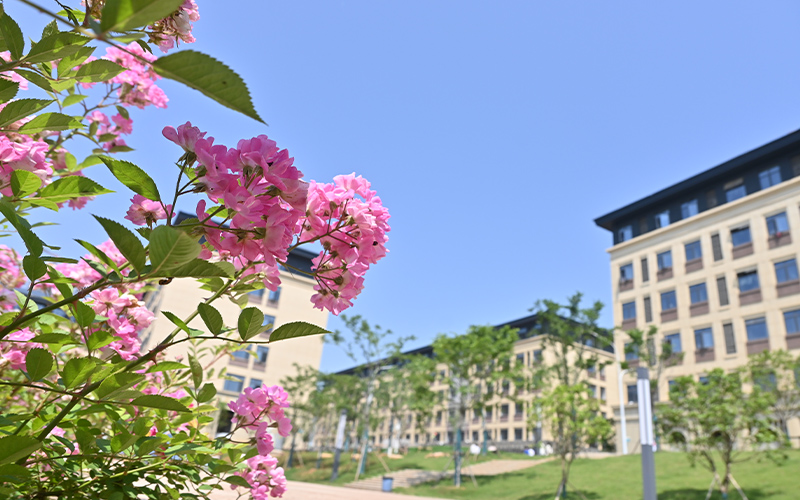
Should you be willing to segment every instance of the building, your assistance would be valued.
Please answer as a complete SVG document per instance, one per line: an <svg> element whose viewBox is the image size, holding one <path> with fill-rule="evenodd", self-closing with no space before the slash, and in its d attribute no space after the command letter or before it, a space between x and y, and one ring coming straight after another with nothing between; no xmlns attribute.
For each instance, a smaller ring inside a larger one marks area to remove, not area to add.
<svg viewBox="0 0 800 500"><path fill-rule="evenodd" d="M797 262L800 239L800 131L797 131L596 219L595 223L613 234L613 245L610 249L614 321L624 329L658 327L660 340L654 348L661 349L660 344L669 343L674 351L683 353L682 359L665 369L657 390L659 400L667 399L669 379L684 375L702 378L712 368L734 369L747 363L749 356L767 349L800 349L800 285ZM624 402L632 404L627 408L630 449L635 450L639 442L635 393L635 373L625 377ZM623 333L615 339L617 352L623 353L627 337ZM790 422L789 434L796 439L800 434L800 422ZM627 354L628 361L636 365L637 354ZM618 405L615 414L619 421Z"/></svg>

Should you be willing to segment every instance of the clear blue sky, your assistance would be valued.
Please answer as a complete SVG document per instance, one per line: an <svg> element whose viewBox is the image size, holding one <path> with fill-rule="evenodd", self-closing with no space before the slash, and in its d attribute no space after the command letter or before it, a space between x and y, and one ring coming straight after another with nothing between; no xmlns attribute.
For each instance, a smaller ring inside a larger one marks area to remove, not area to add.
<svg viewBox="0 0 800 500"><path fill-rule="evenodd" d="M437 333L464 332L470 324L494 324L522 317L538 298L562 299L580 289L588 299L610 303L609 233L594 226L593 219L800 127L800 3L791 1L621 2L340 1L295 2L198 0L201 18L194 28L198 42L190 47L219 57L240 73L251 88L256 106L269 128L223 108L178 84L163 82L170 108L136 113L129 159L148 169L164 186L174 183L176 148L160 137L161 127L189 120L230 146L240 138L266 133L291 152L307 178L323 180L354 171L371 180L392 213L391 253L367 275L366 288L351 311L398 333L418 337L414 346L428 344ZM48 240L65 244L64 253L81 253L71 241L78 227L94 229L91 240L104 237L89 213L123 217L130 194L97 166L91 174L120 193L93 202L81 213L64 212L61 227L46 230ZM26 27L44 22L18 2L7 2L6 9ZM351 364L338 349L326 345L322 369L339 370ZM613 317L607 308L601 322L610 327ZM341 322L332 316L329 327L342 328Z"/></svg>

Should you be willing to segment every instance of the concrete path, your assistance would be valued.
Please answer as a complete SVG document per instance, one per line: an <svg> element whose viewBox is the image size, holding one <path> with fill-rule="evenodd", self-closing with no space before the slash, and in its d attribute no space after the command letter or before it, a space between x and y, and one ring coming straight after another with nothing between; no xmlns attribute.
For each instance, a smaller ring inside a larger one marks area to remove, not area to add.
<svg viewBox="0 0 800 500"><path fill-rule="evenodd" d="M493 476L526 469L544 463L554 460L553 456L548 458L533 460L495 460L474 464L468 464L462 474L467 475L471 471L474 476Z"/></svg>
<svg viewBox="0 0 800 500"><path fill-rule="evenodd" d="M371 491L300 482L289 481L287 493L282 498L288 500L442 500L428 497L421 497ZM239 497L237 491L230 490L223 492L216 492L212 495L215 500L235 500ZM243 487L237 490L244 492Z"/></svg>

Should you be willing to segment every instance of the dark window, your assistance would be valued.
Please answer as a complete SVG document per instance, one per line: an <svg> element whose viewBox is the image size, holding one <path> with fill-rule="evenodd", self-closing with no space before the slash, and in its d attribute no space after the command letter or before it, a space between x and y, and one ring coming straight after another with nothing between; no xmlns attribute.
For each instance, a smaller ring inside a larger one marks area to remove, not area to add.
<svg viewBox="0 0 800 500"><path fill-rule="evenodd" d="M518 416L522 416L524 413L524 404L520 402L516 402L518 403L515 403L515 415Z"/></svg>
<svg viewBox="0 0 800 500"><path fill-rule="evenodd" d="M726 352L728 354L732 354L736 353L736 345L734 333L732 324L728 323L723 325L724 336L725 340Z"/></svg>
<svg viewBox="0 0 800 500"><path fill-rule="evenodd" d="M508 441L508 430L506 429L501 429L500 434L500 441Z"/></svg>
<svg viewBox="0 0 800 500"><path fill-rule="evenodd" d="M644 298L644 303L645 321L648 322L652 322L652 311L651 300L649 296Z"/></svg>
<svg viewBox="0 0 800 500"><path fill-rule="evenodd" d="M238 350L231 353L233 357L239 360L243 360L246 361L250 358L248 353L250 349L250 345L246 347Z"/></svg>
<svg viewBox="0 0 800 500"><path fill-rule="evenodd" d="M768 331L766 322L764 317L746 320L745 324L746 328L748 341L760 340L768 338Z"/></svg>
<svg viewBox="0 0 800 500"><path fill-rule="evenodd" d="M700 303L709 301L708 300L706 287L706 283L701 283L696 285L690 286L690 295L692 304Z"/></svg>
<svg viewBox="0 0 800 500"><path fill-rule="evenodd" d="M701 244L699 240L685 244L686 258L687 261L692 261L698 259L702 257L702 253Z"/></svg>
<svg viewBox="0 0 800 500"><path fill-rule="evenodd" d="M761 189L766 189L777 184L781 182L781 175L779 166L775 166L759 173L759 178Z"/></svg>
<svg viewBox="0 0 800 500"><path fill-rule="evenodd" d="M717 204L717 194L715 190L712 190L707 193L707 202L708 208L712 208L716 206Z"/></svg>
<svg viewBox="0 0 800 500"><path fill-rule="evenodd" d="M798 280L798 270L796 260L794 258L784 261L775 263L775 267L777 282L781 283Z"/></svg>
<svg viewBox="0 0 800 500"><path fill-rule="evenodd" d="M732 229L731 232L732 243L734 247L737 247L751 242L751 235L749 227L741 227L743 228Z"/></svg>
<svg viewBox="0 0 800 500"><path fill-rule="evenodd" d="M726 279L724 276L717 278L717 283L720 305L721 306L725 306L729 304L728 292L727 289Z"/></svg>
<svg viewBox="0 0 800 500"><path fill-rule="evenodd" d="M643 234L649 231L648 230L647 218L643 217L639 219L640 234Z"/></svg>
<svg viewBox="0 0 800 500"><path fill-rule="evenodd" d="M723 255L722 251L720 238L719 234L713 234L711 238L712 244L713 255L714 261L719 261L723 259Z"/></svg>
<svg viewBox="0 0 800 500"><path fill-rule="evenodd" d="M706 328L702 329L695 330L695 338L696 346L697 350L706 349L710 349L714 346L712 330L711 328Z"/></svg>
<svg viewBox="0 0 800 500"><path fill-rule="evenodd" d="M232 428L232 421L234 414L231 410L221 408L220 410L218 423L217 428L217 434L226 434L230 432Z"/></svg>
<svg viewBox="0 0 800 500"><path fill-rule="evenodd" d="M660 228L668 226L670 223L670 219L669 210L664 211L655 215L655 227Z"/></svg>
<svg viewBox="0 0 800 500"><path fill-rule="evenodd" d="M633 264L629 263L620 267L620 282L627 282L633 280Z"/></svg>
<svg viewBox="0 0 800 500"><path fill-rule="evenodd" d="M632 237L632 226L628 225L618 230L618 240L620 243L631 239Z"/></svg>
<svg viewBox="0 0 800 500"><path fill-rule="evenodd" d="M635 319L636 313L635 301L634 301L623 304L623 320Z"/></svg>
<svg viewBox="0 0 800 500"><path fill-rule="evenodd" d="M231 374L227 374L223 385L223 389L228 392L239 393L242 391L244 384L245 377Z"/></svg>
<svg viewBox="0 0 800 500"><path fill-rule="evenodd" d="M259 379L253 378L252 377L250 383L249 387L253 389L257 389L263 385L263 381Z"/></svg>
<svg viewBox="0 0 800 500"><path fill-rule="evenodd" d="M268 304L273 305L277 305L279 302L281 291L281 287L277 287L279 288L275 291L270 291L268 297Z"/></svg>
<svg viewBox="0 0 800 500"><path fill-rule="evenodd" d="M533 356L535 361L539 363L542 362L543 358L542 350L534 350Z"/></svg>
<svg viewBox="0 0 800 500"><path fill-rule="evenodd" d="M625 361L635 361L639 359L639 346L631 343L625 343Z"/></svg>
<svg viewBox="0 0 800 500"><path fill-rule="evenodd" d="M661 310L663 311L675 309L677 308L676 294L674 290L672 291L665 292L661 294Z"/></svg>
<svg viewBox="0 0 800 500"><path fill-rule="evenodd" d="M642 258L641 261L642 277L642 281L645 282L649 281L649 275L648 262L647 258Z"/></svg>
<svg viewBox="0 0 800 500"><path fill-rule="evenodd" d="M698 379L700 384L705 385L709 384L709 380L707 376L700 376Z"/></svg>
<svg viewBox="0 0 800 500"><path fill-rule="evenodd" d="M731 202L746 196L746 190L745 185L741 184L726 190L725 194L727 202Z"/></svg>
<svg viewBox="0 0 800 500"><path fill-rule="evenodd" d="M682 352L681 338L679 332L674 334L666 335L664 338L664 344L668 345L672 353L677 353Z"/></svg>
<svg viewBox="0 0 800 500"><path fill-rule="evenodd" d="M518 428L514 430L514 439L517 441L522 441L523 439L523 430L522 428Z"/></svg>
<svg viewBox="0 0 800 500"><path fill-rule="evenodd" d="M681 206L681 210L682 220L698 214L699 210L698 209L698 201L695 199L682 204Z"/></svg>
<svg viewBox="0 0 800 500"><path fill-rule="evenodd" d="M635 385L627 385L627 393L628 403L631 404L637 404L638 402L638 394L637 385L633 384Z"/></svg>
<svg viewBox="0 0 800 500"><path fill-rule="evenodd" d="M783 212L766 218L767 225L768 231L770 236L778 236L781 234L789 232L789 227L787 217L785 212Z"/></svg>
<svg viewBox="0 0 800 500"><path fill-rule="evenodd" d="M258 345L256 351L256 359L257 357L256 363L261 364L266 364L268 356L269 350L268 346Z"/></svg>
<svg viewBox="0 0 800 500"><path fill-rule="evenodd" d="M754 271L742 272L737 275L738 280L738 284L740 292L745 292L751 290L759 289L760 287L757 271L753 270Z"/></svg>
<svg viewBox="0 0 800 500"><path fill-rule="evenodd" d="M785 325L787 334L795 334L800 333L800 309L796 310L784 312Z"/></svg>
<svg viewBox="0 0 800 500"><path fill-rule="evenodd" d="M672 264L671 251L666 251L661 253L657 254L657 263L659 271L672 268Z"/></svg>

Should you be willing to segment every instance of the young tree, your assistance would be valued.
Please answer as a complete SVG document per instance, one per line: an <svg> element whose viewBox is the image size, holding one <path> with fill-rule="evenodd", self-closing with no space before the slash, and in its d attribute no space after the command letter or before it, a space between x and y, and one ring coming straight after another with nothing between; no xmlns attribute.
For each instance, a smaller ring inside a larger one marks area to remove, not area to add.
<svg viewBox="0 0 800 500"><path fill-rule="evenodd" d="M737 463L753 459L763 453L775 460L782 459L781 454L771 450L769 446L784 443L769 417L771 408L774 401L770 394L755 387L750 394L744 392L740 372L726 373L719 367L708 373L707 380L700 382L690 376L678 377L670 390L670 402L660 405L660 416L658 423L667 442L684 450L688 455L692 465L699 464L711 472L724 498L727 498L730 484L737 485L732 474L732 466Z"/></svg>
<svg viewBox="0 0 800 500"><path fill-rule="evenodd" d="M640 362L644 363L650 370L651 389L651 401L656 403L659 399L659 389L662 385L664 375L667 368L681 363L685 353L681 351L675 351L671 343L659 338L657 326L650 326L647 331L636 329L624 331L624 334L628 336L630 342L626 343L624 350L625 354L635 354ZM623 362L623 368L629 368L629 362Z"/></svg>
<svg viewBox="0 0 800 500"><path fill-rule="evenodd" d="M289 456L286 465L287 469L293 467L297 435L310 431L315 422L315 404L319 404L319 398L311 398L315 394L319 394L317 391L320 380L320 372L312 367L308 366L302 367L295 363L296 375L282 378L280 384L290 393L294 395L294 400L290 411L293 424L291 432L291 439Z"/></svg>
<svg viewBox="0 0 800 500"><path fill-rule="evenodd" d="M466 334L449 337L441 334L435 339L433 346L436 362L446 365L446 381L450 391L450 398L447 402L447 406L454 418L450 423L455 435L454 452L455 473L454 482L456 486L461 486L461 476L463 428L468 409L483 416L485 406L494 396L494 391L488 389L504 382L511 382L517 379L519 366L511 362L514 345L519 338L517 330L509 327L495 328L491 326L472 326Z"/></svg>
<svg viewBox="0 0 800 500"><path fill-rule="evenodd" d="M768 350L751 357L747 366L745 380L772 397L773 402L770 415L774 419L788 445L790 438L787 424L790 419L800 417L800 357L796 358L784 350L770 351Z"/></svg>

